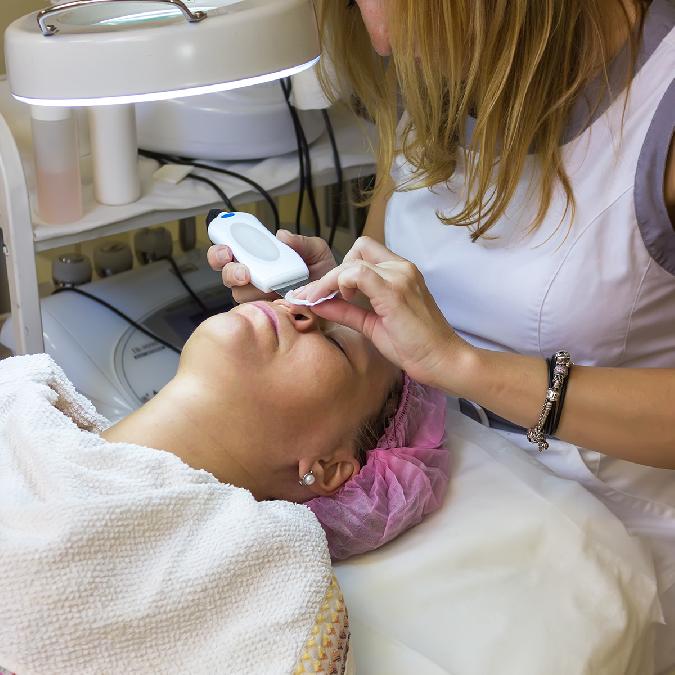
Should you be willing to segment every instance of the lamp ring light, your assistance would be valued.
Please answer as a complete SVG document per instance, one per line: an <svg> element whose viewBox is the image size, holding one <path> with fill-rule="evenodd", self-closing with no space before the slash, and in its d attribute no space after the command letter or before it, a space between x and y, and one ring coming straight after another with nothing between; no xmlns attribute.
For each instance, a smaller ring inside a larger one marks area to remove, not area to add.
<svg viewBox="0 0 675 675"><path fill-rule="evenodd" d="M37 15L37 21L42 34L47 37L51 36L58 32L58 28L51 24L47 24L46 20L49 16L60 13L69 9L93 5L114 3L115 2L126 2L129 0L73 0L39 11ZM194 12L187 7L182 0L140 0L144 2L161 3L166 3L176 6L190 23L198 23L207 17L207 12L199 10Z"/></svg>

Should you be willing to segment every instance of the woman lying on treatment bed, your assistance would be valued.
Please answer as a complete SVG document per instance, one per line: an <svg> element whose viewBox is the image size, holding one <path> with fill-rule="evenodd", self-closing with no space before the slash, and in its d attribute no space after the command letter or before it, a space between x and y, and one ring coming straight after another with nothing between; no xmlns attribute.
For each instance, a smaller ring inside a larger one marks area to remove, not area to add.
<svg viewBox="0 0 675 675"><path fill-rule="evenodd" d="M305 507L269 498L306 499L325 528L332 554L340 558L378 547L441 505L448 477L448 450L444 448L445 397L404 378L361 335L281 302L246 305L204 322L185 346L176 378L140 411L111 428L71 386L60 369L46 355L19 357L0 362L0 664L15 673L186 672L201 674L343 673L349 632L360 674L453 673L476 675L493 672L518 675L621 672L645 675L641 636L652 619L653 580L624 531L599 504L587 504L575 486L518 463L514 451L496 444L488 429L480 447L466 443L462 426L475 423L448 416L448 434L456 479L440 512L398 541L336 567L354 623L348 623L319 523ZM358 454L375 446L363 467Z"/></svg>
<svg viewBox="0 0 675 675"><path fill-rule="evenodd" d="M410 501L392 495L398 511L392 519L381 509L360 519L359 539L348 552L360 552L381 544L440 506L448 480L448 451L443 447L445 397L411 382L356 331L320 320L310 310L279 301L246 304L203 322L185 345L176 377L139 410L110 428L47 355L17 357L0 362L0 599L0 665L20 675L50 672L107 672L114 667L135 672L254 673L292 673L303 654L315 672L343 672L348 651L349 628L344 605L332 573L324 532L308 508L291 503L320 498L313 508L320 514L328 498L350 479L351 512L383 502L382 495L367 493L386 484L370 464L357 480L367 453L384 440L372 454L389 452L394 461L407 466L400 480L416 480ZM423 429L426 448L393 447L413 445ZM414 418L417 436L407 433L407 421Z"/></svg>
<svg viewBox="0 0 675 675"><path fill-rule="evenodd" d="M389 408L393 414L400 390L400 371L379 355L375 347L355 331L320 320L311 311L281 301L255 303L206 320L193 335L183 351L177 377L143 407L102 434L110 442L130 442L173 452L194 468L205 469L221 481L248 489L258 500L275 499L302 502L314 496L332 494L361 467L357 456L374 434L371 448L382 433ZM314 477L312 485L299 485L307 473Z"/></svg>

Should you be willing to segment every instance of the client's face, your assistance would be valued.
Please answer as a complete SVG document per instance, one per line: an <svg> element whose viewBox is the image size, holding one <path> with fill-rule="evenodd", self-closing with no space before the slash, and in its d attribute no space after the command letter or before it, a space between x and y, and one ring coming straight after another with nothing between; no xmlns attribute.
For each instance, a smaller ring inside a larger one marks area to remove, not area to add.
<svg viewBox="0 0 675 675"><path fill-rule="evenodd" d="M198 379L200 388L207 394L204 400L213 402L215 417L225 440L241 447L238 458L246 471L264 479L264 496L302 499L312 496L297 484L299 475L308 469L320 474L334 455L354 458L355 434L365 420L378 413L399 371L380 355L371 343L354 330L324 321L305 308L280 300L273 303L266 302L248 303L207 320L197 329L184 348L179 375Z"/></svg>

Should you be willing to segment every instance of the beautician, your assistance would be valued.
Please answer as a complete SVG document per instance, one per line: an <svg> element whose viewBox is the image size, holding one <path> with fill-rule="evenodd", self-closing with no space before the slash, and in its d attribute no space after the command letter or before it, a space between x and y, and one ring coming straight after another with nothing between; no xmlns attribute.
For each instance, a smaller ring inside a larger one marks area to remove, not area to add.
<svg viewBox="0 0 675 675"><path fill-rule="evenodd" d="M378 178L365 231L338 268L323 240L278 234L306 259L315 280L300 295L312 300L339 288L344 298L316 306L315 313L362 331L382 353L416 379L483 406L493 425L561 476L579 481L601 499L654 553L666 623L657 634L657 673L675 666L675 150L675 4L670 0L362 0L351 2L326 0L318 3L326 47L335 64L341 91L353 91L379 129ZM260 296L227 248L212 247L208 259L240 302ZM357 289L370 299L370 311L348 302Z"/></svg>

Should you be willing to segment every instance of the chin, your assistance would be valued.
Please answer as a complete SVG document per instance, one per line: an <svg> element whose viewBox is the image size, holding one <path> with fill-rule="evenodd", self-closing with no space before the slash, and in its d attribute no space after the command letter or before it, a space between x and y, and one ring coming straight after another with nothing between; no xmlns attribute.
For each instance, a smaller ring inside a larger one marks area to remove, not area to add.
<svg viewBox="0 0 675 675"><path fill-rule="evenodd" d="M257 501L285 501L300 504L304 503L312 499L316 495L307 495L303 488L298 488L297 491L294 489L289 489L288 491L276 492L265 497L256 497Z"/></svg>
<svg viewBox="0 0 675 675"><path fill-rule="evenodd" d="M377 54L382 57L387 57L392 55L392 50L390 44L385 44L387 45L383 45L373 46Z"/></svg>
<svg viewBox="0 0 675 675"><path fill-rule="evenodd" d="M250 339L253 331L250 322L242 315L233 310L212 316L200 324L195 331L194 336L206 338L219 345L230 347L235 343L240 340L244 343Z"/></svg>

